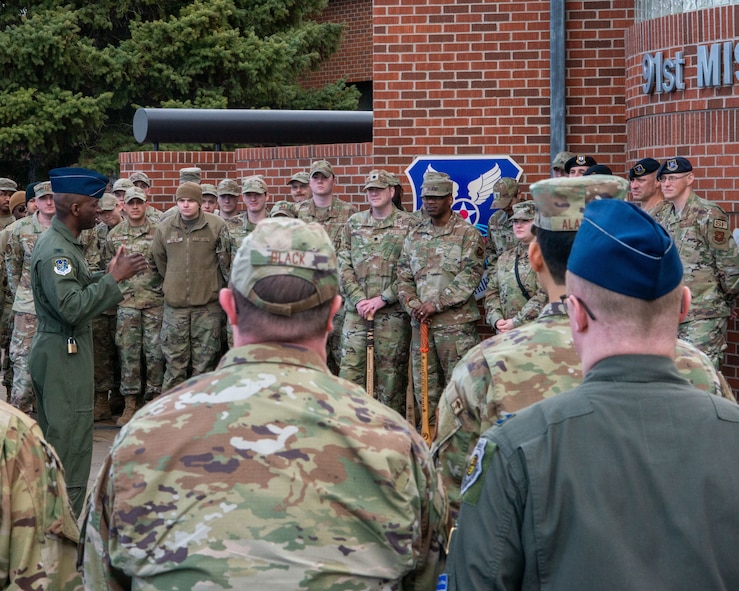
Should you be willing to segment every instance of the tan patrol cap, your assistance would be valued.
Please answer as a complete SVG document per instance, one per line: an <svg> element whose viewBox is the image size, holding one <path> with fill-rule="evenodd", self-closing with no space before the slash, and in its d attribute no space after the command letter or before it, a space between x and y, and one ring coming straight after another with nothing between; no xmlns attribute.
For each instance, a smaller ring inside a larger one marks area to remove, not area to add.
<svg viewBox="0 0 739 591"><path fill-rule="evenodd" d="M201 180L201 176L202 172L200 168L196 167L188 167L180 169L179 173L180 177L180 183L182 184L186 182L193 182L199 184Z"/></svg>
<svg viewBox="0 0 739 591"><path fill-rule="evenodd" d="M235 257L232 269L231 282L235 289L257 307L270 313L282 316L289 316L315 307L334 298L339 293L339 279L336 255L330 238L321 225L315 222L307 224L301 220L282 217L265 219L258 223L254 231L244 240ZM292 302L267 302L255 293L254 287L261 279L279 275L299 277L312 284L316 291L309 297Z"/></svg>
<svg viewBox="0 0 739 591"><path fill-rule="evenodd" d="M146 194L142 188L136 187L132 187L127 189L124 197L124 203L128 203L134 199L139 199L146 203Z"/></svg>
<svg viewBox="0 0 739 591"><path fill-rule="evenodd" d="M592 175L583 177L565 177L546 179L530 185L530 190L537 209L534 221L535 226L544 230L555 231L577 231L582 221L586 204L592 201L602 199L613 199L624 200L628 192L629 184L625 179L610 175Z"/></svg>

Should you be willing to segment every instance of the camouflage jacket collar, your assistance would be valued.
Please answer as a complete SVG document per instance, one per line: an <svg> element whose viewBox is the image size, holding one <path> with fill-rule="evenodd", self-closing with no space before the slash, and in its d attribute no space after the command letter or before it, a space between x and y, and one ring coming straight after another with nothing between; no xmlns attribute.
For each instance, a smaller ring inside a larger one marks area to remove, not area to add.
<svg viewBox="0 0 739 591"><path fill-rule="evenodd" d="M286 343L267 342L236 347L228 351L220 361L218 368L222 369L226 367L256 363L269 363L298 366L329 373L328 367L318 354L302 346Z"/></svg>
<svg viewBox="0 0 739 591"><path fill-rule="evenodd" d="M567 317L568 315L566 304L559 302L550 302L543 308L538 317L539 318L551 317L558 316L562 316Z"/></svg>

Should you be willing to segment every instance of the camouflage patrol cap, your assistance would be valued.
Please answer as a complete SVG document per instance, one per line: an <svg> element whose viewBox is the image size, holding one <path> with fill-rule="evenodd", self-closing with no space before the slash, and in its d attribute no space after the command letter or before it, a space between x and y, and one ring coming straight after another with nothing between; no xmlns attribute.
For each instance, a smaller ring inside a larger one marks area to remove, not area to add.
<svg viewBox="0 0 739 591"><path fill-rule="evenodd" d="M212 184L204 183L202 183L201 186L202 195L209 195L216 196L218 195L216 186Z"/></svg>
<svg viewBox="0 0 739 591"><path fill-rule="evenodd" d="M129 179L125 178L118 178L114 183L111 190L115 193L117 191L125 191L134 186L133 182Z"/></svg>
<svg viewBox="0 0 739 591"><path fill-rule="evenodd" d="M397 179L393 179L391 174L384 170L376 169L370 172L365 181L364 190L371 188L376 188L383 189L396 184Z"/></svg>
<svg viewBox="0 0 739 591"><path fill-rule="evenodd" d="M529 200L530 201L524 201L513 205L513 213L510 219L513 220L533 220L534 218L536 209L533 201Z"/></svg>
<svg viewBox="0 0 739 591"><path fill-rule="evenodd" d="M138 187L132 187L127 189L124 197L124 203L128 203L134 199L139 199L146 203L146 194L144 190Z"/></svg>
<svg viewBox="0 0 739 591"><path fill-rule="evenodd" d="M597 164L596 160L593 157L585 155L575 155L570 158L565 164L564 168L565 172L569 174L572 167L578 166L580 167L584 166L589 167Z"/></svg>
<svg viewBox="0 0 739 591"><path fill-rule="evenodd" d="M269 192L265 181L263 175L254 175L249 177L245 177L242 181L241 194L251 193L266 194Z"/></svg>
<svg viewBox="0 0 739 591"><path fill-rule="evenodd" d="M115 196L109 193L105 193L99 200L99 206L102 211L111 211L115 209L118 205L118 201Z"/></svg>
<svg viewBox="0 0 739 591"><path fill-rule="evenodd" d="M519 191L519 185L515 178L505 177L495 182L493 186L494 198L491 207L501 209L508 207L516 197Z"/></svg>
<svg viewBox="0 0 739 591"><path fill-rule="evenodd" d="M297 218L296 214L292 206L292 203L285 200L275 202L270 211L270 217L282 217Z"/></svg>
<svg viewBox="0 0 739 591"><path fill-rule="evenodd" d="M332 166L328 161L324 160L320 160L312 162L310 170L310 177L312 178L315 174L319 172L327 177L334 176L334 172Z"/></svg>
<svg viewBox="0 0 739 591"><path fill-rule="evenodd" d="M217 187L217 195L222 195L241 196L241 191L238 182L234 180L230 179L225 179L220 181Z"/></svg>
<svg viewBox="0 0 739 591"><path fill-rule="evenodd" d="M289 184L293 182L298 182L302 184L309 184L310 180L310 174L306 171L301 171L292 175L286 184Z"/></svg>
<svg viewBox="0 0 739 591"><path fill-rule="evenodd" d="M201 169L197 167L188 167L180 169L179 173L180 179L180 183L182 184L186 182L193 182L199 184L201 180Z"/></svg>
<svg viewBox="0 0 739 591"><path fill-rule="evenodd" d="M270 313L289 317L296 313L311 309L334 298L339 293L339 279L336 255L330 238L319 223L306 223L301 220L280 217L263 219L244 241L236 254L232 269L231 282L234 288L257 307ZM315 287L316 292L307 298L293 302L281 303L267 302L258 296L253 288L263 278L282 275L298 277L307 281Z"/></svg>
<svg viewBox="0 0 739 591"><path fill-rule="evenodd" d="M544 230L555 231L577 231L583 218L585 205L591 201L602 199L611 199L624 200L627 194L629 185L625 179L610 175L591 175L586 177L565 177L546 179L531 185L530 190L537 209L534 221L535 226Z"/></svg>
<svg viewBox="0 0 739 591"><path fill-rule="evenodd" d="M421 190L421 196L439 196L444 197L453 193L453 183L448 174L441 172L429 171L424 174Z"/></svg>
<svg viewBox="0 0 739 591"><path fill-rule="evenodd" d="M151 179L144 173L139 171L135 171L129 176L129 180L133 183L138 182L143 182L147 187L151 187L152 183Z"/></svg>
<svg viewBox="0 0 739 591"><path fill-rule="evenodd" d="M400 186L401 184L400 179L394 174L386 171L387 176L388 180L390 186Z"/></svg>
<svg viewBox="0 0 739 591"><path fill-rule="evenodd" d="M15 192L17 189L17 183L11 179L7 178L0 178L0 191L11 191Z"/></svg>
<svg viewBox="0 0 739 591"><path fill-rule="evenodd" d="M559 170L564 170L565 164L574 155L568 151L560 151L554 158L551 165L552 169Z"/></svg>
<svg viewBox="0 0 739 591"><path fill-rule="evenodd" d="M33 194L34 198L39 198L48 195L53 195L53 193L50 181L44 181L35 184L33 190Z"/></svg>

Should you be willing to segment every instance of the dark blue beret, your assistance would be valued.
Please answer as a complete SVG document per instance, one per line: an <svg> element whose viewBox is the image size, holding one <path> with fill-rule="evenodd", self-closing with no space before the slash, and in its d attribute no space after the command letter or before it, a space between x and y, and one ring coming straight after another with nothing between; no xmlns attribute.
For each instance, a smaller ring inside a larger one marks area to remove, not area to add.
<svg viewBox="0 0 739 591"><path fill-rule="evenodd" d="M585 166L589 167L597 164L596 160L593 157L584 155L576 155L567 160L564 166L564 170L568 175L572 167L577 166Z"/></svg>
<svg viewBox="0 0 739 591"><path fill-rule="evenodd" d="M108 178L94 171L82 168L69 167L53 169L49 173L52 189L54 193L64 193L89 196L98 199L102 197L108 184Z"/></svg>
<svg viewBox="0 0 739 591"><path fill-rule="evenodd" d="M683 157L674 157L663 162L657 171L656 178L659 180L664 174L681 173L693 171L692 165L689 160Z"/></svg>
<svg viewBox="0 0 739 591"><path fill-rule="evenodd" d="M652 158L644 158L635 163L635 164L629 171L629 179L631 180L637 177L641 177L656 171L660 168L660 163L656 160Z"/></svg>
<svg viewBox="0 0 739 591"><path fill-rule="evenodd" d="M670 292L680 284L683 276L683 269L677 249L669 234L649 215L633 203L611 199L592 201L586 206L583 221L574 241L568 261L567 269L576 275L610 291L648 301L656 299Z"/></svg>
<svg viewBox="0 0 739 591"><path fill-rule="evenodd" d="M603 175L612 175L612 171L608 166L596 164L589 167L585 172L583 176L588 176L596 174Z"/></svg>

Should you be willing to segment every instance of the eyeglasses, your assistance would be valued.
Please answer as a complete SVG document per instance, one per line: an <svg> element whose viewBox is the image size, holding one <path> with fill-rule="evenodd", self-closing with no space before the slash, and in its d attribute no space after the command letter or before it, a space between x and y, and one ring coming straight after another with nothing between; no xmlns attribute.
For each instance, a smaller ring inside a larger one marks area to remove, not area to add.
<svg viewBox="0 0 739 591"><path fill-rule="evenodd" d="M584 301L579 297L572 294L565 294L560 296L560 300L566 307L569 298L574 298L585 310L587 314L591 320L596 321L596 317Z"/></svg>
<svg viewBox="0 0 739 591"><path fill-rule="evenodd" d="M688 172L680 175L664 175L657 179L659 183L665 184L669 183L673 183L680 179L685 177L692 173Z"/></svg>
<svg viewBox="0 0 739 591"><path fill-rule="evenodd" d="M445 199L450 196L448 195L443 196L431 195L424 195L423 194L422 199L427 201L429 200L436 201L440 201Z"/></svg>

